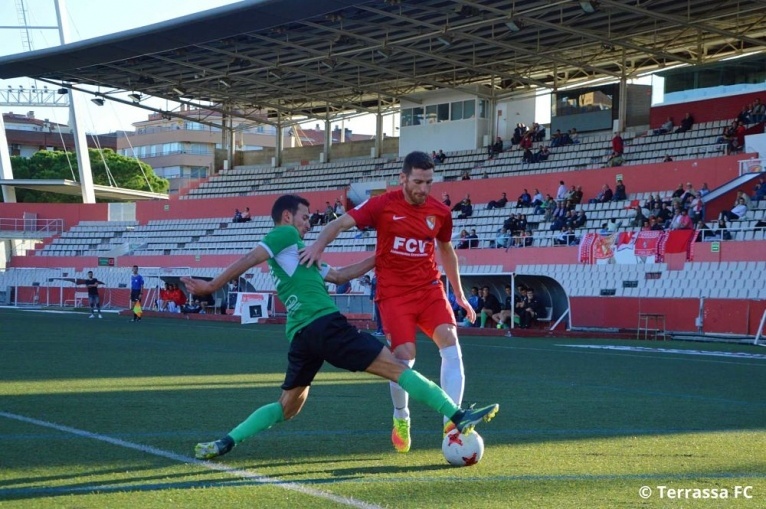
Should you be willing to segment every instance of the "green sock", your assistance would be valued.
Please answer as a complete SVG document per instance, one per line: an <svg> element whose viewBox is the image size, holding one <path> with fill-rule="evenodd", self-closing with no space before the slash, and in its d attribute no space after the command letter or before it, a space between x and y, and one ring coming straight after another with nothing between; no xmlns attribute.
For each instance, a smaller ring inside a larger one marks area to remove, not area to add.
<svg viewBox="0 0 766 509"><path fill-rule="evenodd" d="M485 313L481 312L480 315L480 323L482 328L484 328L487 320L487 316Z"/></svg>
<svg viewBox="0 0 766 509"><path fill-rule="evenodd" d="M422 376L419 372L411 369L406 369L400 376L397 382L412 398L427 405L444 416L451 419L460 409L454 402L441 388L431 381Z"/></svg>
<svg viewBox="0 0 766 509"><path fill-rule="evenodd" d="M229 434L235 442L237 444L252 436L273 426L273 425L283 421L284 417L282 406L279 402L274 402L260 407L245 420L232 430Z"/></svg>

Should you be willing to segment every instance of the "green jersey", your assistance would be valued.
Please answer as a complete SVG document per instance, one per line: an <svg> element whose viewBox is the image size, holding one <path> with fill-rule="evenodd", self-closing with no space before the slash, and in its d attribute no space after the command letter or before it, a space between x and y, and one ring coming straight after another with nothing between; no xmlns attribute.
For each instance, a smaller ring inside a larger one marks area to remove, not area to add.
<svg viewBox="0 0 766 509"><path fill-rule="evenodd" d="M291 225L283 225L274 227L259 244L271 254L268 263L271 275L274 279L278 296L285 306L287 311L286 335L290 341L297 332L318 318L339 310L329 295L323 280L330 268L325 263L320 270L314 265L307 267L299 263L299 249L303 248L304 244L296 228Z"/></svg>

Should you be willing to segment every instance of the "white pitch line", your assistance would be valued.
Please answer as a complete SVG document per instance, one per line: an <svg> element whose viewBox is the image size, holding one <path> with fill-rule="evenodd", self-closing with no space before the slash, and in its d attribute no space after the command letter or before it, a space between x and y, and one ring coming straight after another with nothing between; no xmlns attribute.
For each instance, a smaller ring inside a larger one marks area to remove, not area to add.
<svg viewBox="0 0 766 509"><path fill-rule="evenodd" d="M351 497L345 497L319 490L297 483L283 481L277 478L270 477L246 470L233 468L221 463L200 460L149 446L139 444L75 428L11 413L0 411L0 416L10 419L52 429L86 438L100 441L126 448L184 463L202 466L211 470L222 472L236 477L243 478L312 496L329 500L344 505L360 509L383 509L383 507L357 500Z"/></svg>

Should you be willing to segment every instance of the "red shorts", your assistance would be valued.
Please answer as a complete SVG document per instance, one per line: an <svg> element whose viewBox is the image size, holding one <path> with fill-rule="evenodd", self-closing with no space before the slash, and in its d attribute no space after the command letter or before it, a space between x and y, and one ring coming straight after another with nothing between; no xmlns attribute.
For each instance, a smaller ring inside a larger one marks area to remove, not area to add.
<svg viewBox="0 0 766 509"><path fill-rule="evenodd" d="M442 283L438 283L403 295L378 301L378 306L382 319L384 330L391 343L391 350L402 344L415 342L416 332L416 326L431 338L436 328L443 324L456 325L455 316L447 299Z"/></svg>

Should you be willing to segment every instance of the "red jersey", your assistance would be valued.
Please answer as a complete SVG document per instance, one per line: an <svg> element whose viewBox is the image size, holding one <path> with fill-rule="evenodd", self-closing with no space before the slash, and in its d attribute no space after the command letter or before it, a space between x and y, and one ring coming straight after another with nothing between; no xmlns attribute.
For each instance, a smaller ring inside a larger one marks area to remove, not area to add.
<svg viewBox="0 0 766 509"><path fill-rule="evenodd" d="M369 199L348 212L360 228L371 227L377 229L376 264L376 273L378 280L376 299L380 300L404 294L410 291L430 285L441 278L435 260L435 240L450 242L452 234L452 220L451 211L439 201L429 195L424 205L412 205L406 201L402 190L398 189Z"/></svg>

